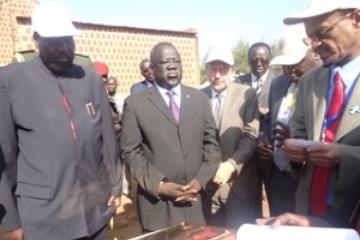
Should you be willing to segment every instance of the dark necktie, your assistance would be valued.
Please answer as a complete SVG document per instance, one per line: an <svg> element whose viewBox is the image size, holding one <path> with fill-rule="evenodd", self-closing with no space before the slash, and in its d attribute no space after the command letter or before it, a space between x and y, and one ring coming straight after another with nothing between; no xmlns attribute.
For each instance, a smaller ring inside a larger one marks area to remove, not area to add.
<svg viewBox="0 0 360 240"><path fill-rule="evenodd" d="M315 166L311 185L310 198L310 210L313 215L318 216L326 213L327 209L327 193L329 181L330 171L330 167L319 166ZM328 142L330 143L334 141L335 137L341 118L342 111L345 98L344 93L344 84L338 71L335 76L335 80L333 93L326 116L326 121L330 125L325 126L324 133L324 142Z"/></svg>
<svg viewBox="0 0 360 240"><path fill-rule="evenodd" d="M175 92L171 90L167 92L166 93L169 98L169 109L172 114L177 122L179 122L179 118L180 110L179 106L177 105L174 99Z"/></svg>
<svg viewBox="0 0 360 240"><path fill-rule="evenodd" d="M214 116L216 124L216 125L219 129L220 125L222 112L222 97L221 93L217 93L216 96L215 106L214 111Z"/></svg>

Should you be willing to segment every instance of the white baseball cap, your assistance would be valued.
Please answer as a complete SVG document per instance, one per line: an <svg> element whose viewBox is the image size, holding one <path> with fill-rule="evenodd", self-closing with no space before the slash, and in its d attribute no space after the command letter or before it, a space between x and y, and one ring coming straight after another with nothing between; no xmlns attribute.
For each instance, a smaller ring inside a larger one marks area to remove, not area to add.
<svg viewBox="0 0 360 240"><path fill-rule="evenodd" d="M279 44L279 49L280 55L274 57L270 64L271 65L293 65L299 63L305 56L310 47L307 46L304 41L304 38L306 38L306 33L303 24L299 24L289 28L285 35L280 39Z"/></svg>
<svg viewBox="0 0 360 240"><path fill-rule="evenodd" d="M306 9L299 12L295 14L289 16L284 19L284 23L287 24L294 24L305 21L310 18L316 17L339 9L355 9L360 8L360 0L311 0L310 4L309 5Z"/></svg>
<svg viewBox="0 0 360 240"><path fill-rule="evenodd" d="M209 52L206 60L206 64L212 62L216 61L220 61L232 66L234 65L234 60L232 52L229 49L221 47L214 47L216 48L212 48Z"/></svg>
<svg viewBox="0 0 360 240"><path fill-rule="evenodd" d="M59 37L72 36L79 35L79 32L75 28L72 22L70 14L64 7L57 3L50 1L46 1L48 2L43 2L38 5L34 10L31 18L32 22L32 28L33 32L37 32L40 36L45 37Z"/></svg>

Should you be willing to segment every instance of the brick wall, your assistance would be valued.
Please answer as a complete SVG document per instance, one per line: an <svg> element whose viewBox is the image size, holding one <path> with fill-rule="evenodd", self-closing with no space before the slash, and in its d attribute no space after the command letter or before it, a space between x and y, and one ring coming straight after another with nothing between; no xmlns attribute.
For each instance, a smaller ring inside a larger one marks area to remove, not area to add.
<svg viewBox="0 0 360 240"><path fill-rule="evenodd" d="M198 56L198 40L196 31L192 30L188 31L180 31L162 30L104 25L89 23L74 22L76 27L81 33L81 36L75 38L78 53L90 56L93 61L97 60L106 62L109 66L110 70L110 75L117 77L119 86L118 91L126 95L129 93L129 89L132 84L142 79L138 66L140 61L144 58L148 57L150 50L154 44L163 41L168 41L173 43L178 49L182 58L183 68L183 83L193 86L199 86L200 82L200 78ZM30 22L29 16L32 8L38 1L18 1L5 1L5 9L0 8L0 13L7 13L6 17L11 20L0 19L1 32L0 41L7 44L0 48L0 64L6 64L10 62L14 53L18 51L23 51L35 49L35 46L32 40ZM14 13L17 17L13 18Z"/></svg>
<svg viewBox="0 0 360 240"><path fill-rule="evenodd" d="M38 4L38 0L0 0L0 44L1 42L0 49L0 65L4 65L9 63L13 56L16 51L15 43L19 40L17 32L17 23L16 16L30 16L33 8Z"/></svg>

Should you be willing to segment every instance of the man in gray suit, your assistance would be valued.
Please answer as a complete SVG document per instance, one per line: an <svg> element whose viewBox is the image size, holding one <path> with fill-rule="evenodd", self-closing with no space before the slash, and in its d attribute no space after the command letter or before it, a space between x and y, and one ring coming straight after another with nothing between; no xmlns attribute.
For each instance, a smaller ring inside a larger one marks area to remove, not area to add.
<svg viewBox="0 0 360 240"><path fill-rule="evenodd" d="M40 56L24 63L12 64L0 69L0 165L4 167L0 177L0 205L4 207L5 213L1 220L1 224L11 239L21 240L26 239L33 240L88 239L106 240L106 225L120 202L116 199L121 190L121 167L118 158L117 144L111 117L110 108L102 79L92 70L73 64L75 46L73 38L76 31L66 10L54 2L48 2L38 5L32 16L32 25L35 40L39 49Z"/></svg>
<svg viewBox="0 0 360 240"><path fill-rule="evenodd" d="M271 65L281 65L284 74L274 79L271 85L269 100L269 112L263 123L269 131L265 131L258 137L257 149L262 159L274 162L274 169L270 179L270 195L269 202L271 215L279 215L285 212L293 212L295 205L295 192L297 188L299 172L301 165L293 162L289 162L281 148L284 140L290 137L288 122L294 110L300 77L307 72L321 64L319 59L303 41L306 36L305 30L303 25L299 25L290 29L279 42L279 51L280 55L277 56L271 61Z"/></svg>
<svg viewBox="0 0 360 240"><path fill-rule="evenodd" d="M208 95L215 121L217 125L217 134L220 144L222 155L222 161L217 171L212 183L209 183L208 190L211 206L211 213L209 217L209 224L237 229L242 224L247 222L253 223L261 214L261 197L260 184L257 174L255 164L252 158L255 149L259 126L258 115L257 99L255 91L248 86L237 84L232 82L234 70L233 66L234 62L232 54L229 49L213 48L209 53L206 63L206 70L209 82L212 85L202 90Z"/></svg>
<svg viewBox="0 0 360 240"><path fill-rule="evenodd" d="M155 76L155 85L137 94L131 95L126 99L122 118L123 128L121 136L121 156L138 185L138 203L140 219L144 231L152 231L175 224L183 223L204 224L204 215L202 209L201 195L207 183L214 175L219 164L220 156L219 147L216 138L216 129L207 97L200 91L180 84L182 77L182 68L180 55L173 44L166 42L161 42L154 46L150 54L151 66Z"/></svg>
<svg viewBox="0 0 360 240"><path fill-rule="evenodd" d="M308 8L295 15L285 18L284 22L288 24L303 22L308 36L307 42L311 45L315 53L319 54L324 66L319 67L303 76L300 82L294 114L290 122L291 137L312 140L312 142L290 139L285 141L284 149L291 160L300 162L304 164L296 197L296 209L298 213L322 216L332 209L336 210L341 208L344 204L346 192L351 191L351 186L356 183L356 178L360 172L360 98L359 94L360 88L360 1L356 0L312 0Z"/></svg>

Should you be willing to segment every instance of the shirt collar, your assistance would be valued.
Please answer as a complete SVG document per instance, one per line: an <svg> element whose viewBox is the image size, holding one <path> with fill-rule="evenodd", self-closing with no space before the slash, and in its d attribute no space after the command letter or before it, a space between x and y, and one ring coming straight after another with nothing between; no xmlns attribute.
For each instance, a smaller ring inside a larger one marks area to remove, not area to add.
<svg viewBox="0 0 360 240"><path fill-rule="evenodd" d="M220 93L216 91L211 87L211 94L212 98L216 98L218 95L219 94L223 97L225 97L226 96L227 88L226 88L221 92Z"/></svg>
<svg viewBox="0 0 360 240"><path fill-rule="evenodd" d="M333 77L337 71L338 71L340 75L346 86L352 85L353 81L355 81L359 74L360 56L359 56L354 59L346 64L340 67L340 66L331 65L331 71Z"/></svg>
<svg viewBox="0 0 360 240"><path fill-rule="evenodd" d="M176 96L180 97L181 95L181 90L180 83L171 89L170 90L162 87L160 86L155 82L155 84L157 88L161 94L161 95L165 96L167 92L171 90L172 91L174 92Z"/></svg>
<svg viewBox="0 0 360 240"><path fill-rule="evenodd" d="M265 80L267 77L269 73L269 70L268 70L259 78L261 81L265 81ZM255 75L255 73L254 75L251 71L251 78L252 82L259 80L258 79Z"/></svg>

